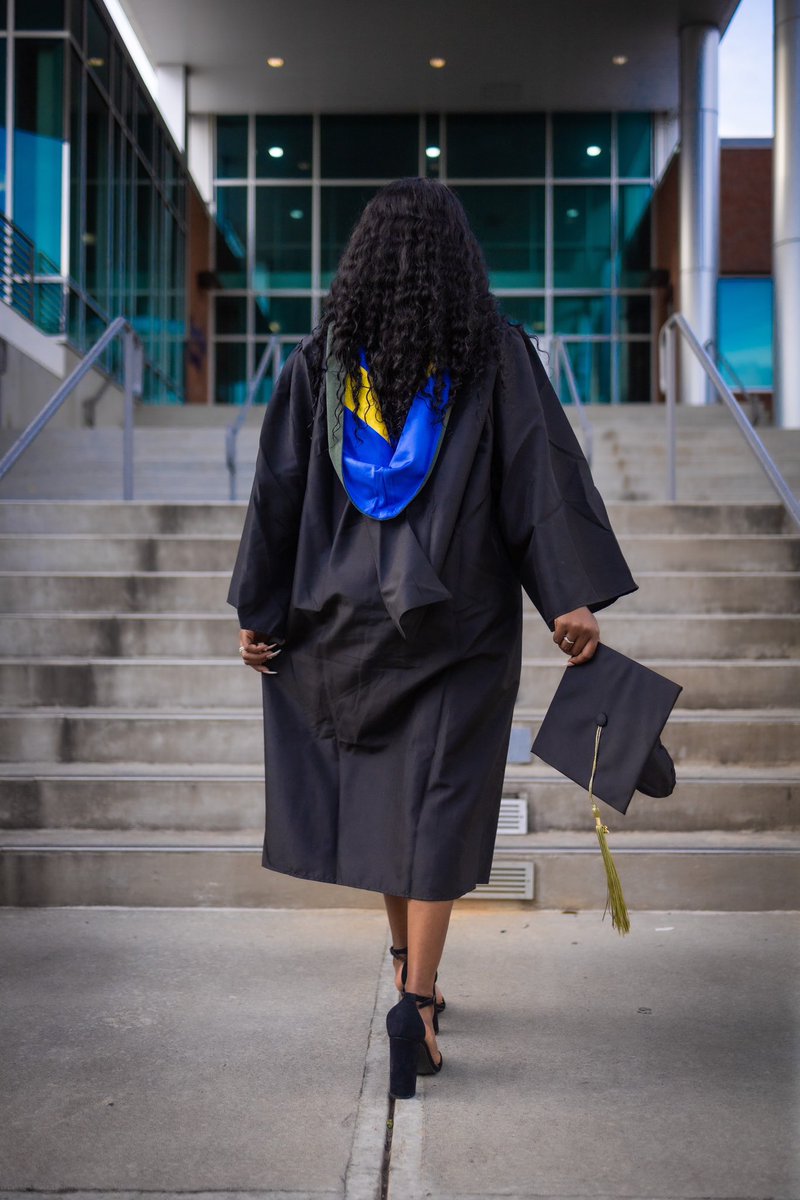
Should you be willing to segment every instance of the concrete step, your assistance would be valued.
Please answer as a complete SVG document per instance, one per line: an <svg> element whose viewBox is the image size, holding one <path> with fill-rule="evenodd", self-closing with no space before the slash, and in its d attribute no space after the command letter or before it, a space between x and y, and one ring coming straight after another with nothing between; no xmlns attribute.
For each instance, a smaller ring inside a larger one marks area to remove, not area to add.
<svg viewBox="0 0 800 1200"><path fill-rule="evenodd" d="M165 763L161 764L13 762L0 767L0 828L10 829L181 830L232 831L257 828L264 815L264 772L256 765ZM800 775L795 766L710 766L688 762L682 765L674 793L659 800L636 793L624 817L603 805L604 817L615 829L661 831L800 829ZM589 809L587 793L539 761L533 766L508 765L504 796L526 799L530 831L585 830Z"/></svg>
<svg viewBox="0 0 800 1200"><path fill-rule="evenodd" d="M259 764L263 753L261 713L248 710L129 711L97 708L39 710L0 710L0 762L37 761L64 762L77 761L158 763L173 762L177 751L189 761L204 762ZM693 762L781 766L796 764L800 721L800 708L766 710L734 709L673 710L663 737L676 763ZM514 724L533 740L544 713L519 707Z"/></svg>
<svg viewBox="0 0 800 1200"><path fill-rule="evenodd" d="M256 708L261 704L260 678L242 667L238 657L214 658L116 658L50 657L37 659L26 656L4 658L0 682L0 706L8 708L59 707L93 707L136 709ZM641 658L642 662L684 686L676 708L780 707L791 706L800 700L800 659L663 659ZM553 648L549 656L524 659L518 702L527 707L547 707L565 668L566 658Z"/></svg>
<svg viewBox="0 0 800 1200"><path fill-rule="evenodd" d="M39 500L17 501L0 501L0 533L95 535L136 535L143 537L157 535L240 536L246 503L209 502L82 500L57 503ZM779 501L772 499L763 503L711 502L667 502L656 500L633 504L611 501L606 505L613 528L620 533L699 533L723 534L796 532Z"/></svg>
<svg viewBox="0 0 800 1200"><path fill-rule="evenodd" d="M0 655L21 657L21 650L31 659L58 658L68 649L71 657L102 658L228 658L242 666L237 657L239 625L232 607L229 615L148 614L68 613L0 614ZM744 651L753 659L797 657L800 646L800 614L768 613L698 613L693 612L654 614L624 611L625 597L598 615L602 640L632 657L670 659L691 657L725 660ZM530 611L523 618L523 652L526 657L544 658L554 653L552 634L537 612Z"/></svg>
<svg viewBox="0 0 800 1200"><path fill-rule="evenodd" d="M260 860L261 828L231 833L140 831L126 832L51 830L7 831L0 835L0 905L120 905L284 907L381 906L380 894L301 880L262 868ZM633 923L637 908L716 910L784 910L800 908L800 834L793 831L774 832L645 833L613 830L609 840ZM594 830L584 832L553 832L498 839L494 862L531 862L534 874L534 908L604 907L607 882Z"/></svg>

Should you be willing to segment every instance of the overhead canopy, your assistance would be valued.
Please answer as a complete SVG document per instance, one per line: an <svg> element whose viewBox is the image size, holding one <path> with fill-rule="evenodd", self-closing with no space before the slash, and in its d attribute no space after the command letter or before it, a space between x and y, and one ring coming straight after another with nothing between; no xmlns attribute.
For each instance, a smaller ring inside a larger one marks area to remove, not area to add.
<svg viewBox="0 0 800 1200"><path fill-rule="evenodd" d="M154 66L184 63L189 69L188 112L333 112L435 110L677 110L678 101L678 30L682 24L702 21L716 23L724 34L739 0L557 0L406 0L401 4L363 0L122 0L124 8ZM276 70L266 64L267 56L283 57L286 65ZM446 59L446 68L434 70L427 61L436 55ZM628 56L624 67L612 64L614 55Z"/></svg>

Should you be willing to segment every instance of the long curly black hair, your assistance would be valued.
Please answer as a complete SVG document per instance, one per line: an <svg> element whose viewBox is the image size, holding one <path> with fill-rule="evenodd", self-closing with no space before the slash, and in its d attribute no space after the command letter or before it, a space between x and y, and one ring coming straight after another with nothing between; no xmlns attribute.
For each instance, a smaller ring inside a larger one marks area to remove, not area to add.
<svg viewBox="0 0 800 1200"><path fill-rule="evenodd" d="M355 388L360 378L360 351L363 347L380 408L391 438L398 439L412 401L428 379L431 363L435 366L434 394L430 401L440 414L444 411L442 369L447 368L450 375L449 405L454 403L467 382L479 374L490 360L496 361L501 372L503 335L508 324L491 292L484 257L461 202L453 190L438 180L407 176L382 187L365 206L342 255L320 321L312 333L311 372L315 395L321 404L321 377L327 366L325 351L329 326L333 326L331 353L345 368ZM345 388L344 374L339 382L339 415Z"/></svg>

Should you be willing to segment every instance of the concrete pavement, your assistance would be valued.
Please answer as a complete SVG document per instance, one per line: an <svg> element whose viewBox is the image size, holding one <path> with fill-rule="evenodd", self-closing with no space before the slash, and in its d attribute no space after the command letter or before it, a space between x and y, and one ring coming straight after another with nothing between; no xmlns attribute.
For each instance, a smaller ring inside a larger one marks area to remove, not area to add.
<svg viewBox="0 0 800 1200"><path fill-rule="evenodd" d="M389 1104L385 1011L395 1001L384 916L373 910L82 908L0 908L3 1081L0 1091L0 1196L170 1200L190 1192L201 1200L331 1200L516 1198L618 1200L796 1200L800 1195L800 1037L800 914L791 912L632 911L632 933L621 939L599 909L573 913L464 902L455 910L439 979L449 1006L441 1019L442 1073L420 1079L416 1099Z"/></svg>

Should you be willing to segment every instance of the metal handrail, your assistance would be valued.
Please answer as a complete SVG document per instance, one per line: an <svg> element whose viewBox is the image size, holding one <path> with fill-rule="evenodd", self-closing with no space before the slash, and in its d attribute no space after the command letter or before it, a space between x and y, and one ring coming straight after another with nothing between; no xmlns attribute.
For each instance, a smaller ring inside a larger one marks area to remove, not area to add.
<svg viewBox="0 0 800 1200"><path fill-rule="evenodd" d="M585 438L585 456L590 469L592 464L593 442L593 427L585 412L585 407L578 390L571 361L562 338L557 335L553 335L550 344L554 351L554 384L556 392L560 393L561 372L563 368L569 391L577 412L578 419Z"/></svg>
<svg viewBox="0 0 800 1200"><path fill-rule="evenodd" d="M113 320L95 344L61 385L51 399L30 423L0 461L0 480L9 471L63 404L115 337L121 335L123 339L123 378L124 394L123 427L123 500L133 500L133 399L142 395L143 363L143 346L133 326L124 317L120 316Z"/></svg>
<svg viewBox="0 0 800 1200"><path fill-rule="evenodd" d="M35 324L50 333L62 332L65 324L65 290L57 265L12 221L4 214L0 214L0 299Z"/></svg>
<svg viewBox="0 0 800 1200"><path fill-rule="evenodd" d="M712 339L708 339L703 345L705 349L717 364L724 366L728 373L732 377L737 388L742 394L749 407L750 413L750 422L753 426L758 424L763 414L763 408L758 396L750 392L744 384L741 378L729 360L723 353Z"/></svg>
<svg viewBox="0 0 800 1200"><path fill-rule="evenodd" d="M281 339L274 334L267 343L255 373L249 383L246 399L240 408L236 418L226 429L225 443L226 463L229 475L229 497L231 501L236 501L237 468L237 437L255 400L258 389L266 373L268 363L272 361L273 387L277 381L281 368Z"/></svg>
<svg viewBox="0 0 800 1200"><path fill-rule="evenodd" d="M703 368L714 387L733 417L748 446L755 456L794 522L800 527L800 504L758 435L754 430L712 359L705 350L681 313L673 313L664 323L659 332L659 384L666 397L667 441L668 462L667 467L667 499L676 501L676 355L677 335L682 336Z"/></svg>

